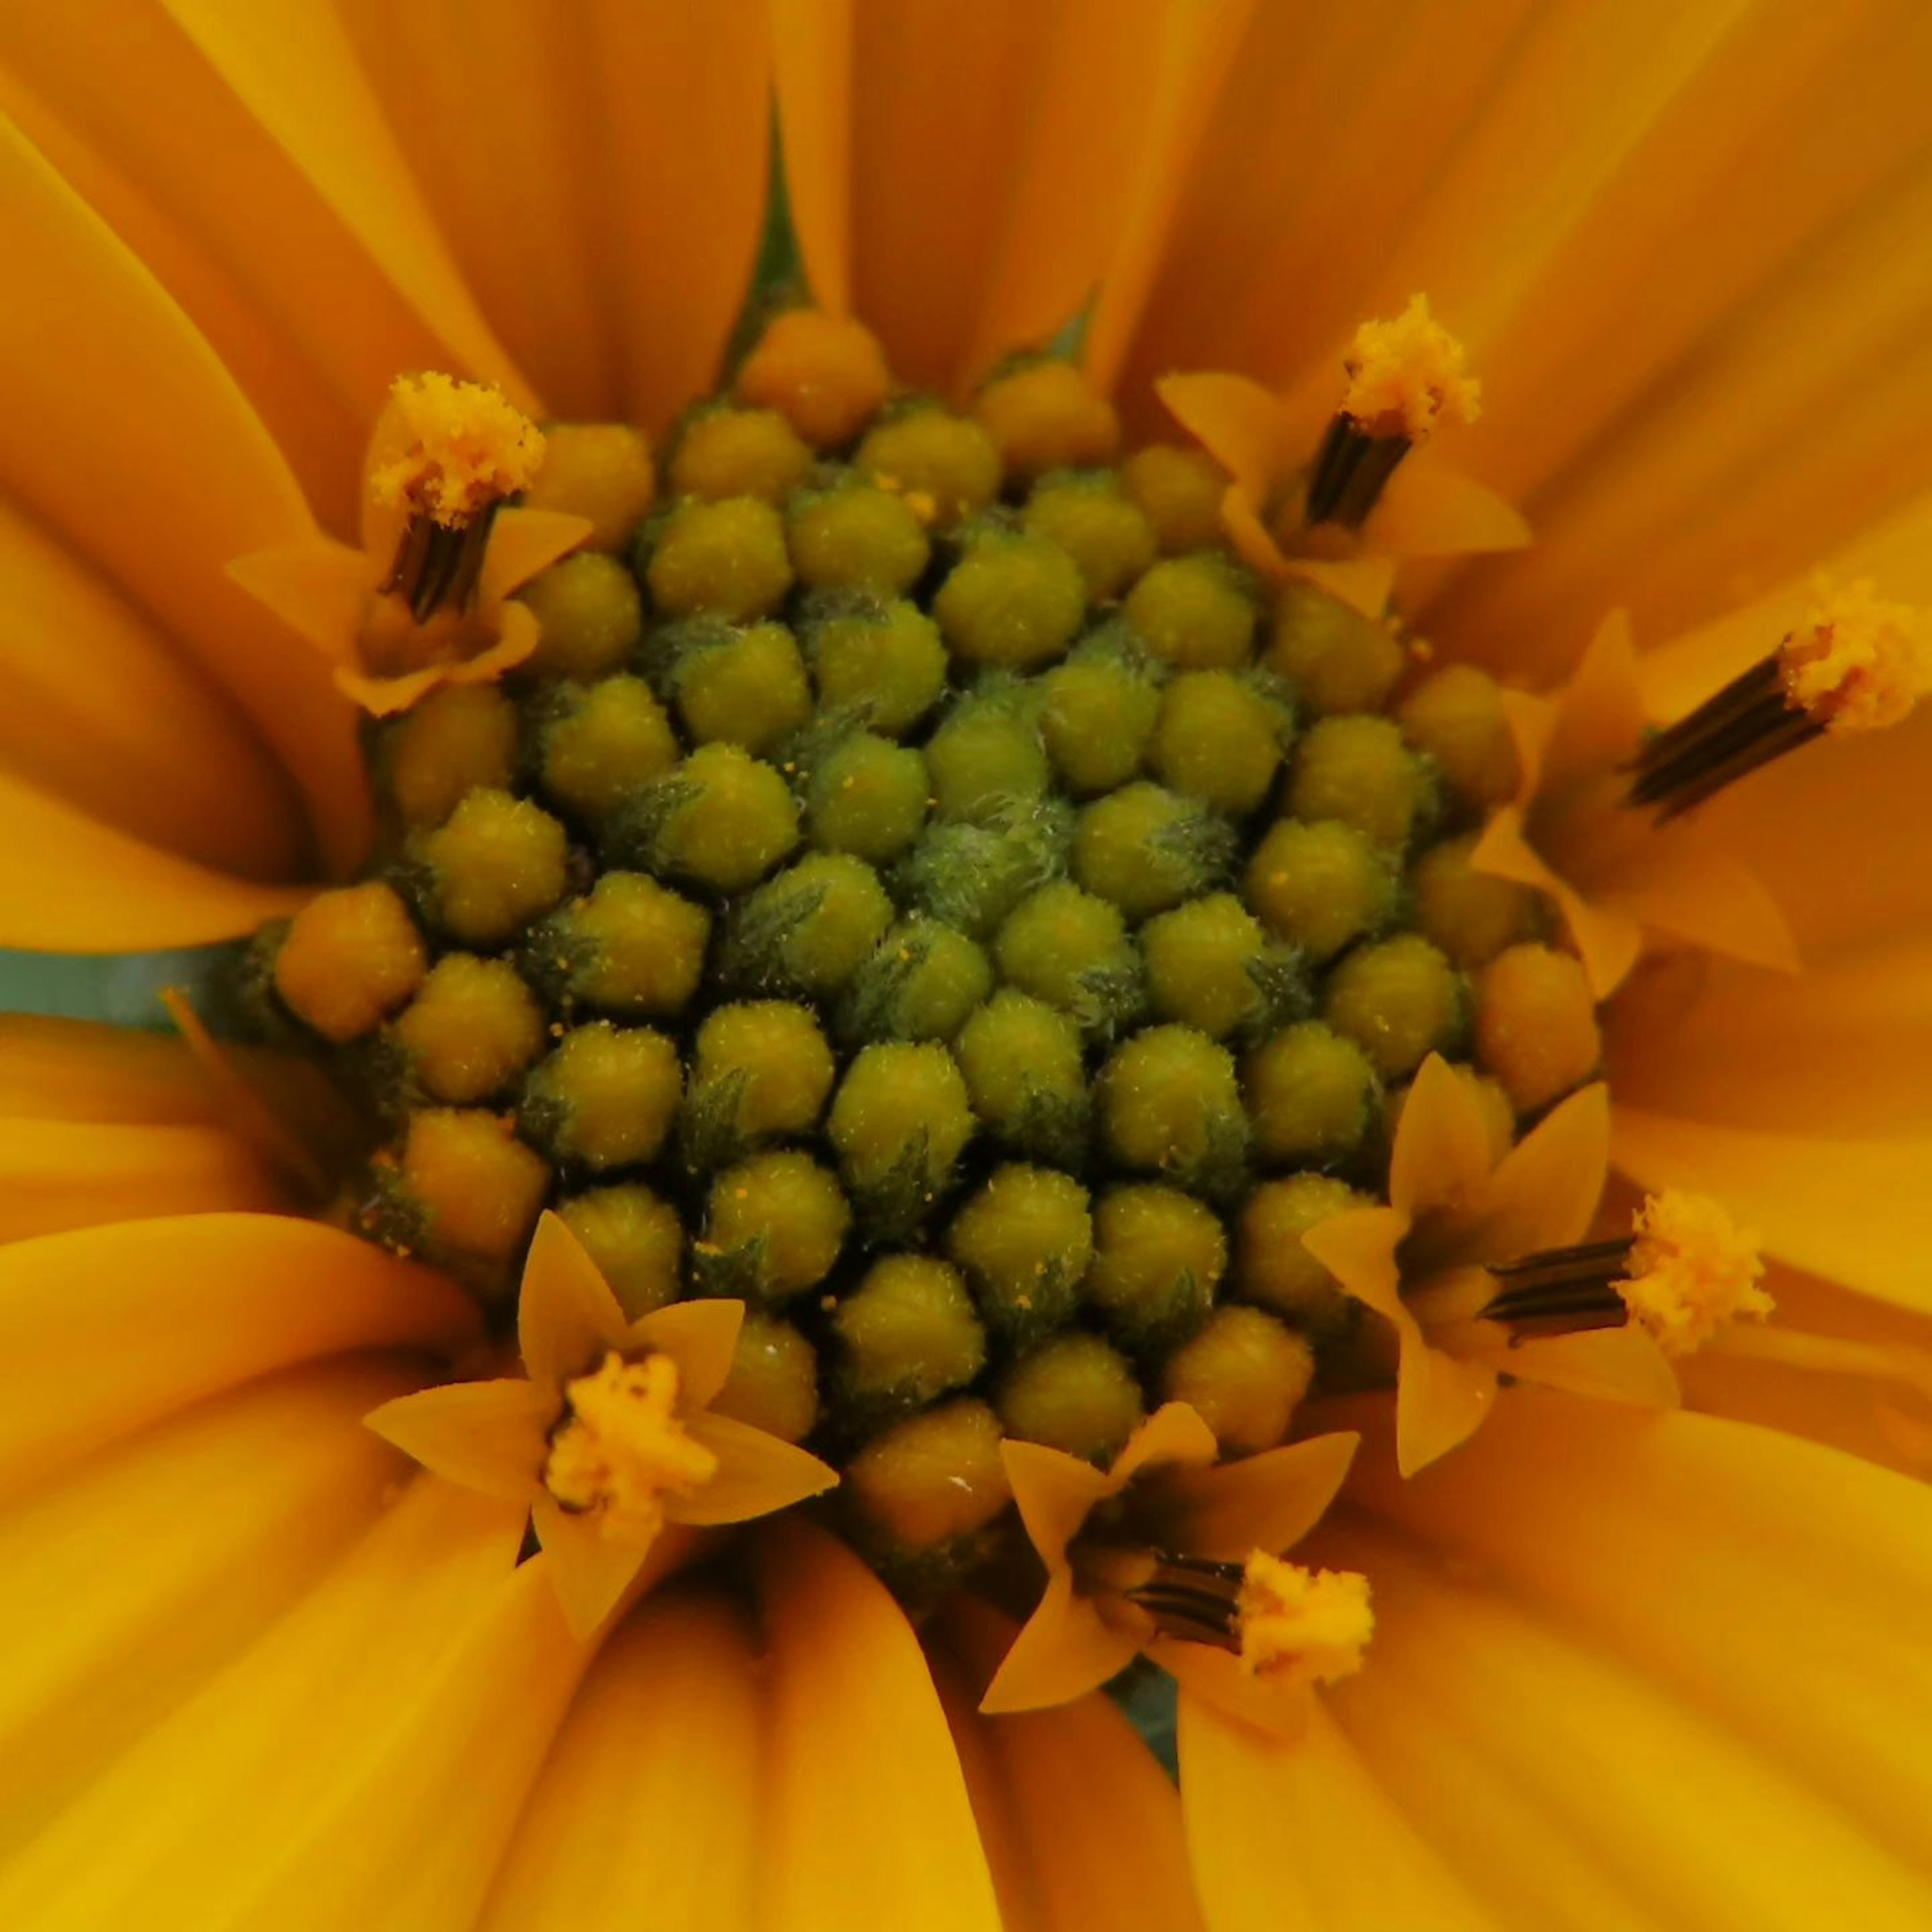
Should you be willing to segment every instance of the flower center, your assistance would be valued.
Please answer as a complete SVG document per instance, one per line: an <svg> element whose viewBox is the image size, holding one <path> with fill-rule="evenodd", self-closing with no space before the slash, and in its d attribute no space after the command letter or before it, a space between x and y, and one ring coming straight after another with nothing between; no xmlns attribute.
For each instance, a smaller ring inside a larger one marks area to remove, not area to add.
<svg viewBox="0 0 1932 1932"><path fill-rule="evenodd" d="M658 507L636 433L610 424L550 427L543 465L494 394L426 378L398 394L398 453L377 478L421 530L480 530L502 491L591 520L593 536L518 593L542 631L534 652L496 679L437 688L369 734L382 836L367 876L262 935L242 993L265 1034L308 1039L359 1101L371 1141L340 1211L368 1237L440 1265L501 1308L544 1207L556 1207L634 1318L692 1294L742 1299L751 1312L718 1412L813 1446L844 1470L838 1506L880 1562L934 1576L978 1551L1007 1503L1003 1435L1105 1462L1156 1403L1191 1403L1233 1454L1274 1446L1360 1317L1299 1238L1321 1219L1381 1198L1393 1114L1426 1055L1474 1060L1485 1105L1507 1126L1587 1077L1596 1042L1527 1076L1513 1014L1551 965L1534 898L1472 870L1474 829L1516 774L1498 692L1480 673L1427 671L1391 626L1301 581L1263 586L1216 540L1222 478L1198 455L1157 447L1119 460L1118 425L1068 364L1034 360L1000 374L964 415L912 397L889 404L837 327L769 335L730 396L688 411L668 452ZM1473 399L1408 320L1359 358L1364 433L1414 434ZM588 1387L547 1478L574 1506L649 1514L656 1466L626 1462Z"/></svg>
<svg viewBox="0 0 1932 1932"><path fill-rule="evenodd" d="M542 1478L545 1487L567 1510L597 1514L602 1533L614 1540L648 1544L663 1526L666 1495L687 1495L711 1479L718 1469L717 1456L685 1432L676 1413L679 1378L676 1364L666 1354L651 1354L634 1363L608 1352L597 1370L566 1384L566 1414L553 1434Z"/></svg>

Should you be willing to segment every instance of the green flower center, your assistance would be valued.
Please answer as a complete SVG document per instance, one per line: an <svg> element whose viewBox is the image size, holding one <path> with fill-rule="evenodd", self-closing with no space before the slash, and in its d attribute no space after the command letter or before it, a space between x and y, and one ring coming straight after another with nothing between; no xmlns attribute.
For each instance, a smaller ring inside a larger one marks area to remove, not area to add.
<svg viewBox="0 0 1932 1932"><path fill-rule="evenodd" d="M978 1554L1006 1510L1003 1434L1104 1461L1160 1400L1192 1402L1232 1454L1280 1442L1311 1382L1360 1376L1356 1312L1299 1240L1318 1220L1382 1196L1394 1109L1426 1054L1468 1054L1474 970L1537 930L1529 896L1471 870L1471 832L1514 772L1495 687L1473 672L1436 673L1397 632L1304 583L1270 592L1201 532L1202 461L1167 448L1078 471L1009 464L979 422L913 402L882 414L843 454L814 454L776 412L713 404L686 418L668 466L674 494L621 549L573 555L522 592L543 626L537 656L498 684L447 685L368 739L383 832L369 880L262 937L248 989L262 1025L316 1035L372 1126L346 1217L370 1238L430 1261L506 1306L538 1212L555 1207L634 1316L686 1295L740 1297L753 1310L720 1411L814 1446L844 1472L837 1504L854 1539L890 1569L936 1574ZM1501 1134L1516 1124L1504 1089L1484 1082Z"/></svg>

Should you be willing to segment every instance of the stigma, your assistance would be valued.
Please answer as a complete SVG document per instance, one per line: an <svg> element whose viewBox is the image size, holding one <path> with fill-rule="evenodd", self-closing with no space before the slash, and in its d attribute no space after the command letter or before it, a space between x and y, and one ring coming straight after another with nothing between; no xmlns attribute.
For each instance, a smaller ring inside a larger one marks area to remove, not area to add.
<svg viewBox="0 0 1932 1932"><path fill-rule="evenodd" d="M1839 589L1821 584L1816 604L1773 652L1755 662L1684 718L1648 740L1630 766L1630 803L1654 808L1662 820L1676 817L1758 770L1822 736L1884 729L1904 721L1932 684L1932 642L1922 613L1878 598L1868 580Z"/></svg>
<svg viewBox="0 0 1932 1932"><path fill-rule="evenodd" d="M400 595L419 624L445 607L463 608L476 592L493 518L502 502L527 488L543 458L542 434L494 388L431 372L398 379L392 387L366 484L370 502L378 509L402 512L406 521L382 590Z"/></svg>
<svg viewBox="0 0 1932 1932"><path fill-rule="evenodd" d="M717 1472L718 1457L686 1432L677 1415L679 1377L676 1363L666 1354L651 1354L634 1363L609 1352L596 1371L566 1384L567 1414L553 1435L543 1472L544 1486L567 1510L598 1515L601 1533L614 1540L647 1544L664 1526L666 1496L688 1495L707 1483Z"/></svg>
<svg viewBox="0 0 1932 1932"><path fill-rule="evenodd" d="M1373 1627L1368 1581L1358 1573L1314 1570L1256 1549L1244 1563L1159 1555L1145 1577L1125 1593L1166 1636L1223 1649L1237 1655L1244 1672L1282 1687L1331 1683L1359 1671Z"/></svg>
<svg viewBox="0 0 1932 1932"><path fill-rule="evenodd" d="M1357 331L1343 362L1348 386L1316 454L1309 481L1306 517L1310 525L1332 523L1358 530L1376 506L1388 482L1406 456L1444 422L1471 424L1479 413L1480 383L1466 373L1465 348L1432 316L1426 296L1416 295L1401 316L1364 322Z"/></svg>
<svg viewBox="0 0 1932 1932"><path fill-rule="evenodd" d="M1486 1318L1505 1323L1520 1340L1538 1334L1567 1334L1634 1323L1648 1332L1666 1354L1693 1353L1733 1319L1768 1316L1774 1303L1761 1284L1763 1264L1755 1236L1740 1228L1720 1204L1700 1195L1669 1190L1646 1198L1635 1214L1630 1235L1544 1251L1491 1270L1499 1290L1481 1312Z"/></svg>

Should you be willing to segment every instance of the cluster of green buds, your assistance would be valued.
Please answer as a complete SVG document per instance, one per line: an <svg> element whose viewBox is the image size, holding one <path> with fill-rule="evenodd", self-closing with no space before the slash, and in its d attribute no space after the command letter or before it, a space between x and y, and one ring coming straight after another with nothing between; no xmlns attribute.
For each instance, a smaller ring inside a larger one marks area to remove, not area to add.
<svg viewBox="0 0 1932 1932"><path fill-rule="evenodd" d="M633 431L553 428L544 502L590 513L598 534L521 592L542 627L536 655L500 682L447 685L370 734L383 831L369 874L260 937L248 976L256 1018L319 1042L372 1125L343 1214L372 1238L449 1269L487 1301L509 1293L540 1210L555 1207L634 1317L683 1296L730 1295L753 1310L719 1407L836 1461L854 1539L900 1570L957 1564L996 1532L1010 1499L998 1444L1010 1435L1105 1463L1153 1404L1190 1402L1232 1454L1276 1444L1316 1378L1346 1375L1354 1309L1299 1238L1321 1219L1380 1198L1404 1084L1431 1052L1467 1063L1503 1137L1591 1070L1524 1053L1519 1012L1580 996L1529 892L1473 869L1474 828L1517 779L1499 693L1474 670L1432 670L1413 640L1304 580L1264 587L1220 541L1220 474L1198 452L1156 446L1120 460L1118 424L1066 364L1034 360L1000 371L965 413L915 397L841 410L780 380L692 410L676 430L655 508Z"/></svg>

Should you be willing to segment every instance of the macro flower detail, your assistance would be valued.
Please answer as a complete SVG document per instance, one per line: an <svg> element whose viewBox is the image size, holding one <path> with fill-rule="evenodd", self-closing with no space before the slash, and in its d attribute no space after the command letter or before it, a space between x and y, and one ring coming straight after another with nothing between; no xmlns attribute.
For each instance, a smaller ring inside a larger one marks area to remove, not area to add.
<svg viewBox="0 0 1932 1932"><path fill-rule="evenodd" d="M1609 1109L1604 1088L1594 1085L1570 1096L1501 1157L1467 1078L1432 1056L1408 1090L1390 1156L1388 1205L1349 1210L1310 1228L1301 1244L1347 1292L1387 1324L1397 1346L1396 1444L1402 1472L1412 1474L1468 1438L1491 1408L1502 1376L1595 1396L1668 1407L1678 1400L1676 1383L1647 1324L1627 1324L1613 1294L1614 1327L1574 1307L1581 1284L1560 1256L1583 1234L1596 1208L1609 1151ZM1600 1252L1582 1250L1586 1278L1605 1291L1616 1274ZM1512 1334L1510 1322L1557 1317L1559 1334ZM1528 1258L1528 1276L1514 1300L1498 1288L1513 1280L1510 1265Z"/></svg>
<svg viewBox="0 0 1932 1932"><path fill-rule="evenodd" d="M1073 1700L1114 1676L1138 1654L1170 1672L1187 1691L1217 1701L1238 1718L1292 1738L1305 1723L1306 1693L1358 1670L1372 1624L1364 1580L1306 1571L1280 1558L1315 1526L1342 1484L1359 1438L1345 1432L1316 1437L1233 1463L1218 1463L1214 1434L1186 1404L1173 1402L1147 1418L1105 1470L1043 1444L1012 1441L1002 1447L1017 1508L1046 1580L1038 1605L1006 1653L981 1702L987 1712L1016 1712Z"/></svg>
<svg viewBox="0 0 1932 1932"><path fill-rule="evenodd" d="M1927 746L1926 123L1932 20L1910 2L1475 7L1397 18L1278 0L893 0L112 4L0 10L0 350L17 376L0 424L0 1924L469 1932L1592 1932L1932 1924L1923 1662L1932 1442Z"/></svg>
<svg viewBox="0 0 1932 1932"><path fill-rule="evenodd" d="M694 1301L628 1320L578 1239L554 1216L542 1222L531 1244L517 1311L524 1377L449 1383L389 1401L368 1417L370 1426L433 1472L462 1486L526 1504L572 1630L586 1636L604 1622L671 1525L694 1527L744 1522L819 1493L837 1481L836 1473L812 1455L714 1408L728 1379L744 1308L735 1302Z"/></svg>
<svg viewBox="0 0 1932 1932"><path fill-rule="evenodd" d="M589 518L506 506L526 491L542 471L546 440L534 424L494 389L434 372L397 378L365 458L361 548L325 538L232 560L229 574L329 660L339 688L377 717L406 709L439 686L486 682L529 658L536 647L539 622L526 604L508 600L532 576L594 533Z"/></svg>

